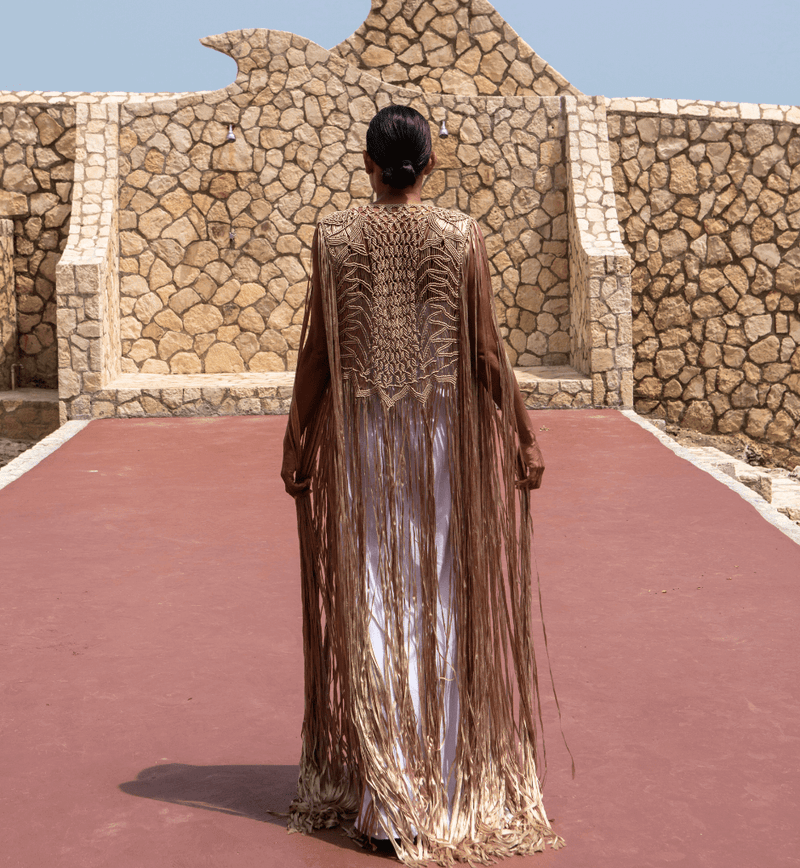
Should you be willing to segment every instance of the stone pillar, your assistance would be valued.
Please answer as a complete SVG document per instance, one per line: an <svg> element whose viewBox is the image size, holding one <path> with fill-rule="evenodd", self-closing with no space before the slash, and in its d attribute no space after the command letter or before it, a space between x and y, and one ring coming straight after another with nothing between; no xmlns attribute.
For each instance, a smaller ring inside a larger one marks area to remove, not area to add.
<svg viewBox="0 0 800 868"><path fill-rule="evenodd" d="M11 389L11 368L17 361L17 314L13 260L14 237L13 232L13 221L6 219L0 219L0 391Z"/></svg>
<svg viewBox="0 0 800 868"><path fill-rule="evenodd" d="M568 198L570 269L571 363L579 371L592 376L593 403L597 406L632 406L631 291L631 260L620 238L609 155L606 112L604 98L566 97L567 121Z"/></svg>
<svg viewBox="0 0 800 868"><path fill-rule="evenodd" d="M120 361L117 223L117 200L119 108L116 104L79 104L76 108L76 157L74 173L73 206L68 244L57 268L59 378L60 420L91 418L91 397L118 375Z"/></svg>

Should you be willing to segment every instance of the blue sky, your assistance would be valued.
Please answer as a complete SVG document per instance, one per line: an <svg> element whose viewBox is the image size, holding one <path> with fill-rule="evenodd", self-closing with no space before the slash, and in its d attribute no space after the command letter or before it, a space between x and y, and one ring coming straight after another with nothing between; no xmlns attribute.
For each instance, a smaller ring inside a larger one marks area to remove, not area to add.
<svg viewBox="0 0 800 868"><path fill-rule="evenodd" d="M800 105L797 43L800 32L800 0L671 0L662 4L639 0L608 0L604 3L581 0L496 0L495 7L539 55L585 93L613 96L649 96ZM294 31L329 48L353 33L369 12L369 0L236 0L131 0L119 3L114 0L43 0L2 4L3 49L0 53L0 90L186 91L220 88L231 81L236 71L232 60L199 45L201 36L246 27L260 27Z"/></svg>

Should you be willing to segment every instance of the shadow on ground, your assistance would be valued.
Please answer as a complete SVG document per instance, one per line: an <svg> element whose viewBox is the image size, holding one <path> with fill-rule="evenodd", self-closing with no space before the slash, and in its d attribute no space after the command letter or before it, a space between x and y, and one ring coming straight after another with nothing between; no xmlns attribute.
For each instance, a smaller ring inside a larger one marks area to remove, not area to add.
<svg viewBox="0 0 800 868"><path fill-rule="evenodd" d="M283 826L287 823L289 805L296 793L299 765L231 765L199 766L175 763L149 767L141 771L134 780L120 784L119 789L129 795L242 817ZM312 836L344 849L380 857L390 858L391 854L375 853L363 848L340 828L318 830Z"/></svg>
<svg viewBox="0 0 800 868"><path fill-rule="evenodd" d="M299 771L297 765L234 765L200 766L173 763L145 768L134 780L120 784L120 789L130 795L240 816L264 822L270 822L280 825L286 825L288 807L295 793Z"/></svg>

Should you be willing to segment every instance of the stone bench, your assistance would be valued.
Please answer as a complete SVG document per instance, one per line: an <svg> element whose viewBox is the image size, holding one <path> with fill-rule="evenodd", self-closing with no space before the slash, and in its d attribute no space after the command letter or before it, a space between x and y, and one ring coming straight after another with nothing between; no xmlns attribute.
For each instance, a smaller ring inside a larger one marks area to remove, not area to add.
<svg viewBox="0 0 800 868"><path fill-rule="evenodd" d="M58 394L56 390L36 389L20 389L12 391L0 391L0 437L31 442L39 440L59 428L59 415Z"/></svg>
<svg viewBox="0 0 800 868"><path fill-rule="evenodd" d="M164 416L196 416L279 414L288 413L294 379L294 372L271 372L265 373L194 374L182 375L156 374L123 374L101 390L91 394L85 418ZM592 385L590 378L567 367L539 367L514 369L526 404L530 409L591 407Z"/></svg>

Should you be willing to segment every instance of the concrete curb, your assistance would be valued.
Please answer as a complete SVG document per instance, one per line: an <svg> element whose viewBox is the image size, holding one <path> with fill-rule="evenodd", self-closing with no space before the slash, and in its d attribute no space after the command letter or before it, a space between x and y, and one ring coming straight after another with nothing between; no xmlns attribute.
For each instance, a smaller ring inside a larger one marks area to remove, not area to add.
<svg viewBox="0 0 800 868"><path fill-rule="evenodd" d="M665 446L679 457L684 459L710 475L744 499L767 521L800 546L800 526L784 515L750 488L719 469L709 461L704 461L697 453L701 450L691 450L678 444L674 439L632 410L622 409L621 413L657 438Z"/></svg>
<svg viewBox="0 0 800 868"><path fill-rule="evenodd" d="M0 490L20 477L47 457L89 424L90 420L85 421L68 421L51 434L47 436L13 460L0 470Z"/></svg>

